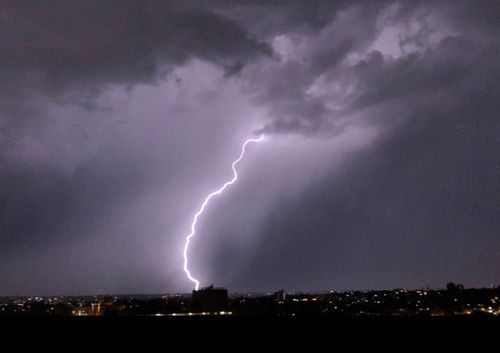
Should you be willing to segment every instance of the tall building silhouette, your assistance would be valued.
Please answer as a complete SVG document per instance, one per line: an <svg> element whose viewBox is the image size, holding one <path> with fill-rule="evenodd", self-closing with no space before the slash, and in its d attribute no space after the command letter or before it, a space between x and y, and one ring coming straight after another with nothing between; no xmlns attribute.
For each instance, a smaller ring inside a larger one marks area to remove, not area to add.
<svg viewBox="0 0 500 353"><path fill-rule="evenodd" d="M223 288L214 288L212 284L211 286L197 290L193 290L192 297L192 309L195 311L209 312L222 311L227 309L228 303L228 293L227 289Z"/></svg>

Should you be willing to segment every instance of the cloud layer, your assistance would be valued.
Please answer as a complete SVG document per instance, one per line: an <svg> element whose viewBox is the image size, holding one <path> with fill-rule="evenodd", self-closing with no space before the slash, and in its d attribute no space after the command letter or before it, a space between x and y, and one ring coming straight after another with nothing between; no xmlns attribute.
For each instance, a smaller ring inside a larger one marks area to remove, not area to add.
<svg viewBox="0 0 500 353"><path fill-rule="evenodd" d="M36 3L9 1L0 12L0 80L0 230L0 294L31 293L149 292L187 290L190 284L183 276L180 250L193 211L208 192L224 181L242 140L255 132L265 132L266 143L253 147L241 167L241 179L224 198L218 199L200 222L203 231L191 247L193 270L207 284L213 282L238 290L272 290L282 287L292 290L440 286L451 280L482 287L498 280L500 207L499 119L500 72L499 5L497 1L258 1L220 1L175 1L97 1Z"/></svg>

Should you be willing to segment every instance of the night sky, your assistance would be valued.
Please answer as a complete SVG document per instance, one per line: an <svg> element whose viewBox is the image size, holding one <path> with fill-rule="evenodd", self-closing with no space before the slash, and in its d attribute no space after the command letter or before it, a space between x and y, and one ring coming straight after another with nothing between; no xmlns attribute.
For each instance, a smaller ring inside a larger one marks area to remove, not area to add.
<svg viewBox="0 0 500 353"><path fill-rule="evenodd" d="M3 0L0 11L0 295L189 292L192 288L182 269L182 250L193 216L205 197L231 177L231 164L246 139L264 133L265 141L251 145L239 167L240 180L212 203L200 219L197 234L189 249L191 269L204 285L214 284L235 291L295 291L443 287L450 281L478 287L500 285L500 2L495 0L373 0L113 1L33 1Z"/></svg>

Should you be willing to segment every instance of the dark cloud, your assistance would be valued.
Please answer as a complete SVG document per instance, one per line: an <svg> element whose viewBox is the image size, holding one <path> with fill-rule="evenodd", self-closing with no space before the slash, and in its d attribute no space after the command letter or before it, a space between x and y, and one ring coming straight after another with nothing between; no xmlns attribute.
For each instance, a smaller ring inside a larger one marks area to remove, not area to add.
<svg viewBox="0 0 500 353"><path fill-rule="evenodd" d="M211 12L191 6L180 1L148 1L139 2L133 1L90 1L78 2L54 1L47 3L11 1L4 4L1 14L2 19L0 44L3 49L0 58L1 74L5 89L32 89L37 86L45 93L59 93L65 89L79 87L94 90L101 85L119 84L128 85L157 80L174 65L183 63L195 57L213 62L233 71L258 55L269 54L269 49L265 44L254 39L235 22Z"/></svg>
<svg viewBox="0 0 500 353"><path fill-rule="evenodd" d="M256 81L256 90L261 92L258 100L268 102L274 119L263 131L274 133L322 134L336 131L339 127L337 121L371 106L396 106L405 99L409 99L410 111L415 97L432 96L437 92L452 90L464 84L477 85L490 78L488 73L496 69L494 63L498 56L499 47L494 20L498 3L485 1L477 5L466 2L461 3L441 1L431 4L416 2L401 3L384 1L366 6L354 3L347 7L340 7L331 21L323 25L314 33L303 32L299 36L284 32L290 45L295 47L295 56L266 70L264 82ZM400 32L397 38L387 38L386 42L397 40L402 55L396 58L382 55L372 44L377 39L384 41L384 31L391 26ZM342 81L352 92L340 92L327 85ZM310 92L318 81L324 86L317 95ZM448 97L460 104L462 97Z"/></svg>
<svg viewBox="0 0 500 353"><path fill-rule="evenodd" d="M497 1L278 1L96 1L6 2L0 12L0 164L0 293L149 292L190 288L181 270L180 250L192 213L207 192L224 180L241 142L252 131L264 131L271 138L251 152L241 167L243 177L225 198L217 201L202 221L203 234L191 247L193 271L204 281L250 290L286 288L293 290L439 286L450 280L481 286L497 280L499 266L497 229L500 216L500 161L498 157L500 74L499 6Z"/></svg>

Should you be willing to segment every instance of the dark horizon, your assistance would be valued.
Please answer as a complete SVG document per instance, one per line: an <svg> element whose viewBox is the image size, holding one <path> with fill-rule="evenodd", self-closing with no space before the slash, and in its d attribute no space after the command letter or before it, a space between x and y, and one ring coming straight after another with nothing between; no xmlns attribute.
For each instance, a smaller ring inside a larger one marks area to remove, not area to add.
<svg viewBox="0 0 500 353"><path fill-rule="evenodd" d="M360 292L364 293L371 292L379 292L399 290L416 291L446 291L446 285L439 287L435 287L433 288L424 286L411 288L407 287L400 287L376 289L347 289L333 290L329 289L315 290L293 290L289 291L284 288L276 288L275 290L267 291L252 290L244 291L233 290L222 286L215 286L213 287L227 289L230 296L252 294L265 296L270 295L282 290L288 294L318 294L337 293ZM28 297L32 298L37 297L91 297L95 296L99 297L108 296L129 297L138 296L151 296L174 295L191 295L192 291L178 292L158 291L160 292L114 293L97 293L63 294L12 294L0 295L0 298L17 297ZM487 286L477 287L464 287L464 289L469 290L498 289L500 285L495 285L491 284ZM203 286L199 288L202 289L208 288ZM445 284L454 283L455 282L449 282Z"/></svg>

